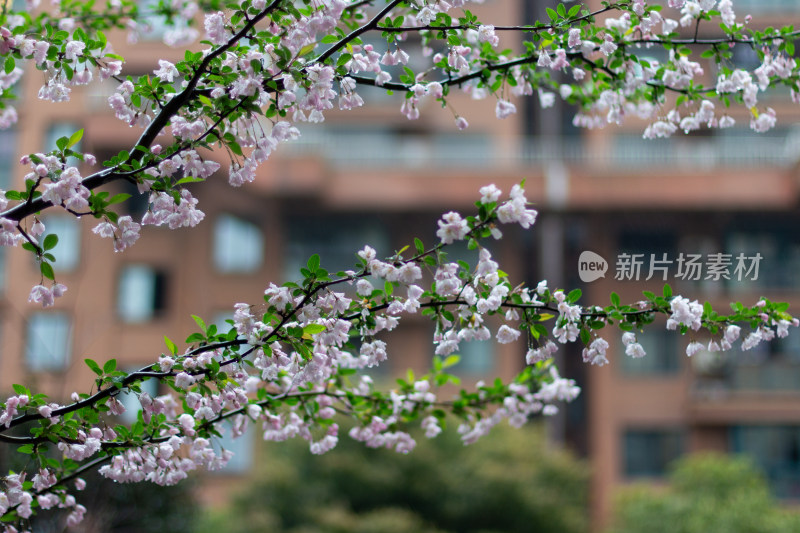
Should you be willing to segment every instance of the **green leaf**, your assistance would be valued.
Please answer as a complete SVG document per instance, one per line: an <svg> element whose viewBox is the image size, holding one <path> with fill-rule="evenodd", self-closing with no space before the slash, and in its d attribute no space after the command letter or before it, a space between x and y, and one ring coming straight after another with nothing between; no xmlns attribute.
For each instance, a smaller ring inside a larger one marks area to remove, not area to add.
<svg viewBox="0 0 800 533"><path fill-rule="evenodd" d="M424 245L422 241L418 238L414 238L414 242L417 253L420 254L424 253Z"/></svg>
<svg viewBox="0 0 800 533"><path fill-rule="evenodd" d="M73 147L74 146L78 144L82 138L84 130L82 129L77 131L71 135L68 141L67 148Z"/></svg>
<svg viewBox="0 0 800 533"><path fill-rule="evenodd" d="M207 327L204 321L200 317L195 315L191 315L191 316L201 330L201 332L202 330L205 334L207 330Z"/></svg>
<svg viewBox="0 0 800 533"><path fill-rule="evenodd" d="M312 335L320 333L326 331L327 328L323 325L319 324L309 324L303 328L303 333L308 335Z"/></svg>
<svg viewBox="0 0 800 533"><path fill-rule="evenodd" d="M612 292L610 297L612 305L616 306L614 307L619 307L620 305L620 298L618 294L614 292Z"/></svg>
<svg viewBox="0 0 800 533"><path fill-rule="evenodd" d="M30 455L34 453L34 445L32 444L26 444L17 448L17 452L18 452L22 454Z"/></svg>
<svg viewBox="0 0 800 533"><path fill-rule="evenodd" d="M567 14L565 6L563 4L559 4L557 7L557 13L562 17L566 18Z"/></svg>
<svg viewBox="0 0 800 533"><path fill-rule="evenodd" d="M65 137L60 137L62 138L57 139L56 144L58 150L63 151L66 149L69 142L69 138Z"/></svg>
<svg viewBox="0 0 800 533"><path fill-rule="evenodd" d="M558 18L558 14L556 11L549 7L547 7L546 10L548 16L552 22L555 22Z"/></svg>
<svg viewBox="0 0 800 533"><path fill-rule="evenodd" d="M352 60L352 55L347 53L343 54L341 54L341 55L337 61L337 67L345 65L345 64L351 60Z"/></svg>
<svg viewBox="0 0 800 533"><path fill-rule="evenodd" d="M8 55L6 58L4 65L4 71L6 74L10 74L15 68L15 61L13 57L14 56Z"/></svg>
<svg viewBox="0 0 800 533"><path fill-rule="evenodd" d="M87 366L95 373L99 376L103 374L103 370L100 367L94 360L88 358L84 360Z"/></svg>
<svg viewBox="0 0 800 533"><path fill-rule="evenodd" d="M178 352L176 344L167 337L165 335L164 338L165 344L172 355L177 355Z"/></svg>
<svg viewBox="0 0 800 533"><path fill-rule="evenodd" d="M58 236L54 234L48 234L45 238L42 246L45 251L51 250L57 245L58 241Z"/></svg>
<svg viewBox="0 0 800 533"><path fill-rule="evenodd" d="M576 5L575 5L569 10L568 14L568 18L573 18L579 13L581 6L582 5L578 4Z"/></svg>
<svg viewBox="0 0 800 533"><path fill-rule="evenodd" d="M40 265L40 270L43 276L49 279L54 281L55 277L53 269L49 262L43 261Z"/></svg>
<svg viewBox="0 0 800 533"><path fill-rule="evenodd" d="M445 359L442 364L442 368L448 368L457 364L460 360L460 356L456 354L452 354Z"/></svg>
<svg viewBox="0 0 800 533"><path fill-rule="evenodd" d="M115 371L117 362L116 359L111 359L105 363L103 367L103 370L105 374L110 374L114 372Z"/></svg>
<svg viewBox="0 0 800 533"><path fill-rule="evenodd" d="M12 387L17 395L26 395L30 396L31 395L29 390L24 386L19 384L13 384Z"/></svg>
<svg viewBox="0 0 800 533"><path fill-rule="evenodd" d="M204 341L206 338L203 334L196 332L188 336L185 341L188 344L190 344Z"/></svg>
<svg viewBox="0 0 800 533"><path fill-rule="evenodd" d="M243 157L243 153L241 148L239 144L233 141L231 141L227 143L228 148L235 154Z"/></svg>
<svg viewBox="0 0 800 533"><path fill-rule="evenodd" d="M319 269L320 263L320 257L318 254L314 254L308 259L307 263L307 267L310 272L314 273Z"/></svg>
<svg viewBox="0 0 800 533"><path fill-rule="evenodd" d="M124 202L126 200L132 196L131 194L124 193L120 193L113 196L107 201L108 205L110 205Z"/></svg>
<svg viewBox="0 0 800 533"><path fill-rule="evenodd" d="M303 47L300 51L298 55L302 57L303 56L313 51L316 46L316 43L312 43Z"/></svg>
<svg viewBox="0 0 800 533"><path fill-rule="evenodd" d="M669 284L665 284L663 290L663 294L664 298L671 298L673 293L671 288Z"/></svg>
<svg viewBox="0 0 800 533"><path fill-rule="evenodd" d="M583 292L579 289L573 289L567 296L567 301L572 304L576 302L581 296Z"/></svg>
<svg viewBox="0 0 800 533"><path fill-rule="evenodd" d="M176 183L176 185L180 185L190 183L204 182L206 180L205 179L197 177L191 176L180 179Z"/></svg>

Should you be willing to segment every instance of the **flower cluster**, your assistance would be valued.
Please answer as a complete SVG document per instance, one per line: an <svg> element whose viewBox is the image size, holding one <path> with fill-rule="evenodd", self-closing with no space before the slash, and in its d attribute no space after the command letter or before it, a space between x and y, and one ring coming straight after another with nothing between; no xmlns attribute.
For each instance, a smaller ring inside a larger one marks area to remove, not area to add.
<svg viewBox="0 0 800 533"><path fill-rule="evenodd" d="M119 120L142 129L138 142L96 171L94 158L77 150L82 132L57 140L57 149L21 159L28 168L22 189L0 193L0 246L20 244L35 255L43 278L30 292L29 301L50 307L67 288L56 281L50 261L58 237L46 234L38 212L50 208L99 220L93 231L122 251L138 241L142 226L195 227L205 216L191 190L191 182L215 179L225 160L228 184L243 188L258 178L259 167L282 143L299 137L298 123L321 123L332 109L349 110L365 105L358 87L367 84L405 93L400 112L413 121L434 104L452 110L457 129L467 129L468 121L453 110L451 94L458 91L495 102L495 117L505 119L517 113L516 98L536 94L543 109L560 99L580 110L573 122L586 128L621 123L631 116L648 122L647 139L735 124L726 110L731 103L744 106L754 131L767 132L778 123L775 109L758 105L760 95L777 84L788 85L794 99L800 99L791 30L752 30L737 21L731 0L669 0L666 10L642 0L611 3L593 14L578 5L551 10L549 24L507 29L479 22L467 9L467 0L390 2L384 7L338 0L315 0L299 6L258 0L201 15L195 1L169 1L167 42L187 43L201 33L190 25L202 19L203 49L188 51L180 61L159 60L151 75L121 79L123 60L111 52L104 30L128 26L133 36L145 28L136 11L113 20L81 16L80 6L62 5L52 14L42 5L36 19L8 10L0 24L0 52L5 68L0 77L0 127L8 127L18 119L10 100L23 71L16 63L27 60L44 75L39 97L52 102L68 101L73 87L97 80L117 85L107 103ZM410 257L402 251L382 260L370 245L358 252L356 269L334 277L312 256L297 282L265 288L263 302L235 304L231 332L199 324L182 353L171 340L155 364L130 374L116 370L115 363L86 363L97 376L93 395L74 395L72 404L60 405L17 385L0 410L0 433L38 420L37 435L21 437L36 469L28 482L25 473L6 476L0 495L0 513L12 520L29 518L36 508L69 508L68 525L77 525L85 512L64 483L102 460L101 474L118 482L178 483L194 470L222 468L233 454L214 445L218 434L240 437L256 424L265 440L305 439L314 454L329 452L340 441L336 413L347 414L357 423L348 436L369 445L408 454L416 444L408 428L418 422L428 439L439 435L448 414L457 417L463 443L473 443L503 419L518 427L532 416L556 414L558 402L573 400L580 391L572 380L560 377L553 359L561 345L580 342L585 363L607 365L612 347L599 331L617 323L626 355L646 356L635 334L663 314L669 329L691 334L686 355L729 350L738 341L743 351L787 334L797 323L781 305L764 300L724 317L696 301L666 292L633 306L586 307L578 304L581 292L513 284L494 259L484 240L502 238L501 224L532 228L538 216L517 184L505 199L498 186L481 187L477 216L450 211L438 221L437 244L428 249L418 240ZM382 365L391 355L384 337L412 315L432 320L435 351L431 372L400 379L393 390L381 393L360 370ZM518 352L521 372L508 383L479 384L450 398L439 388L459 381L447 370L458 363L464 343L492 339ZM149 205L141 221L114 213L112 206L126 199L99 189L119 179L136 184ZM119 391L137 395L142 407L141 423L124 429L114 419L125 411ZM448 260L443 247L463 240L478 254L474 265ZM732 45L752 47L759 59L755 69L732 68ZM172 393L154 398L140 390L143 379L156 379L168 386ZM721 31L720 37L679 39L678 27ZM417 33L423 52L418 65L406 52L409 33ZM501 48L501 30L534 33L535 40L520 39ZM644 59L637 47L663 48L663 61ZM685 53L687 44L712 51L694 59ZM65 460L60 462L45 454L53 444ZM385 48L371 40L372 34L386 37ZM703 329L712 336L707 344L696 338ZM222 159L203 150L221 147ZM443 21L453 29L429 31Z"/></svg>

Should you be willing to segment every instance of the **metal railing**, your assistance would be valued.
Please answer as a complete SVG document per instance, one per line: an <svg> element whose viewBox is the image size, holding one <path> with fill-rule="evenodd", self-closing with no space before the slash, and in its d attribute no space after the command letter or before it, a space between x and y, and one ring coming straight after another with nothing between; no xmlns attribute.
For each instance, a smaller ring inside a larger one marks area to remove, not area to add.
<svg viewBox="0 0 800 533"><path fill-rule="evenodd" d="M676 136L670 139L646 140L637 135L608 133L612 138L605 149L593 149L583 137L496 137L486 134L446 134L408 135L385 132L329 132L304 127L302 137L281 147L281 153L290 157L317 156L336 166L355 168L371 167L420 168L426 167L447 168L491 168L501 166L534 166L555 161L578 165L583 164L623 169L659 166L702 170L719 167L784 167L800 159L800 134L793 132L762 135L742 133L695 137Z"/></svg>

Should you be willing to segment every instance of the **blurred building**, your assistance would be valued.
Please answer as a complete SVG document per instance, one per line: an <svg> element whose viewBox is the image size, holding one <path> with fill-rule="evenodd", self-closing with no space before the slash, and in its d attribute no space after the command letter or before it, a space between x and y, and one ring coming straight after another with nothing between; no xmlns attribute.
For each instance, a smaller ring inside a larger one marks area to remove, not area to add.
<svg viewBox="0 0 800 533"><path fill-rule="evenodd" d="M120 368L133 369L153 362L164 349L164 334L179 343L194 329L191 313L222 325L237 301L257 301L269 281L288 281L313 252L321 255L323 266L333 271L352 267L355 252L367 243L389 256L418 236L431 243L439 214L453 208L468 214L481 186L493 182L506 191L522 180L541 215L533 232L512 232L491 251L513 279L584 290L583 303L605 305L613 290L626 302L639 300L643 290L660 292L665 281L679 294L712 302L721 313L733 299L752 305L761 296L800 304L800 264L798 151L800 136L787 96L777 95L768 103L778 110L779 127L764 135L750 133L746 116L737 115L738 127L655 141L642 140L643 123L586 132L571 126L572 110L561 104L540 110L537 98L517 102L520 112L502 122L494 117L494 102L454 96L450 105L471 122L467 132L455 131L453 114L429 101L418 121L407 121L399 112L401 99L365 87L366 108L329 114L325 123L302 127L302 139L281 147L253 185L237 191L220 178L195 188L206 221L193 230L144 229L142 239L124 254L114 254L110 242L91 234L92 223L48 212L43 216L48 229L60 235L55 273L70 289L53 310L27 304L28 290L40 280L28 254L2 250L0 390L20 382L63 399L94 382L82 359L118 359ZM579 380L585 393L552 422L551 434L589 457L594 467L592 513L598 526L607 520L615 487L633 480L660 478L672 458L703 448L748 453L765 469L777 494L790 499L800 497L800 344L797 335L741 353L684 355L687 340L657 327L639 337L649 356L638 361L625 356L618 334L605 334L616 356L606 368L585 367L577 349L559 355L565 374ZM18 128L0 134L0 188L20 183L25 170L15 162L20 154L52 149L58 137L85 128L81 149L97 155L99 162L134 144L139 132L114 119L105 100L115 87L104 83L74 94L71 105L53 105L36 100L41 75L33 69L24 76ZM758 279L677 279L679 254L700 254L705 261L715 253L762 255ZM487 342L463 346L461 372L467 385L483 377L510 375L524 366L522 345L500 346ZM391 341L386 376L412 367L424 369L433 354L430 323L408 319ZM164 50L156 27L136 45L118 51L127 58L125 74L146 74L155 70L154 58L179 59L180 50ZM475 11L500 26L538 17L547 2L493 0ZM737 13L751 12L756 20L780 21L799 12L794 2L752 2L737 1ZM606 278L583 284L578 277L578 256L587 249L608 260ZM238 454L213 488L226 491L225 480L247 470L254 451L251 441L231 442ZM642 255L640 279L615 280L621 254ZM134 199L122 208L139 216L148 206ZM664 268L645 281L653 258ZM741 51L741 62L753 61L752 53ZM117 184L114 191L132 192Z"/></svg>

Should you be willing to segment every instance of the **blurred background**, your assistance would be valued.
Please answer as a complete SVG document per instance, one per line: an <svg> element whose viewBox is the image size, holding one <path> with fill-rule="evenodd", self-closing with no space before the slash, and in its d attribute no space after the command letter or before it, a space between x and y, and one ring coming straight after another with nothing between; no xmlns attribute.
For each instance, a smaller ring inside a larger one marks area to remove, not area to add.
<svg viewBox="0 0 800 533"><path fill-rule="evenodd" d="M582 288L584 304L606 305L613 290L629 303L669 282L675 293L711 303L723 314L731 300L753 305L761 296L800 305L800 167L800 114L786 92L774 91L759 104L777 109L779 126L764 135L749 131L749 117L731 112L738 125L727 130L703 130L656 141L641 139L645 123L630 118L624 126L587 131L571 125L575 111L559 100L544 110L537 96L515 100L519 113L497 121L492 98L480 101L454 94L449 105L471 123L467 132L456 131L453 112L429 101L415 122L399 114L402 97L364 87L365 108L328 114L323 124L301 125L302 139L281 147L244 191L230 188L223 177L194 189L207 218L193 231L146 227L142 240L123 254L114 254L110 243L91 234L91 224L49 212L44 217L48 232L58 233L56 274L70 289L53 310L27 304L28 291L39 280L28 255L0 248L0 391L18 382L63 400L94 381L82 359L117 359L126 370L152 363L163 350L163 335L179 342L194 329L191 313L221 325L232 316L232 304L257 299L268 283L291 280L310 255L318 253L329 272L352 267L355 252L368 243L386 257L418 238L432 243L439 214L452 209L469 214L481 186L494 183L506 191L522 180L540 218L531 232L509 230L490 250L511 279L533 285L545 278L551 287ZM627 358L618 334L608 335L610 366L586 368L574 346L558 354L562 374L578 381L584 393L557 416L519 432L501 428L475 446L463 449L452 429L405 457L343 441L326 457L312 457L303 443L266 446L257 432L222 444L237 454L224 471L196 477L193 483L163 493L150 487L126 488L116 500L100 485L105 509L82 527L89 531L328 531L391 532L432 531L675 532L800 531L795 505L800 501L800 334L743 352L684 354L688 339L656 327L639 338L648 355L642 359ZM103 161L134 143L139 133L114 118L107 103L115 83L95 83L65 104L53 105L36 99L42 75L30 68L20 85L19 123L0 135L0 188L19 187L25 171L18 155L53 149L57 138L85 129L81 149ZM424 320L411 318L388 340L390 358L373 377L389 383L408 368L425 370L433 355L432 326ZM497 376L510 377L524 366L524 345L463 344L458 372L466 386ZM758 274L741 279L679 279L679 256L718 254L761 256ZM127 58L124 75L145 75L157 68L156 57L177 61L184 53L161 45L162 26L155 24L117 52ZM473 12L498 26L534 20L557 3L544 0L488 0ZM800 3L787 1L736 0L737 15L752 14L759 27L800 20ZM589 249L610 263L605 278L583 284L578 275L578 256ZM643 254L639 279L614 279L620 254ZM758 57L742 45L734 50L737 67L756 68ZM121 208L137 218L148 208L145 199L137 196ZM650 259L667 260L666 279L658 269L648 282ZM413 58L421 53L413 40L403 47ZM513 46L515 35L503 35L502 45ZM455 248L452 255L469 259L468 251ZM136 192L116 183L114 192ZM641 54L665 61L651 49ZM225 154L214 155L227 170Z"/></svg>

